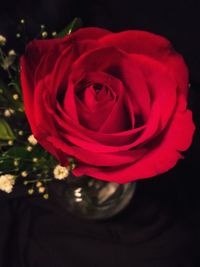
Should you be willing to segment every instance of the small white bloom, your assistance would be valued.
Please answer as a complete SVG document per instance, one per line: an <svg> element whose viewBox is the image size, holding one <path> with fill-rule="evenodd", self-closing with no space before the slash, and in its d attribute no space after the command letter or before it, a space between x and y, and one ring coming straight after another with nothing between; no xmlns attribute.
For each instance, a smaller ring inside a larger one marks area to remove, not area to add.
<svg viewBox="0 0 200 267"><path fill-rule="evenodd" d="M22 171L21 174L22 177L27 177L28 175L27 171Z"/></svg>
<svg viewBox="0 0 200 267"><path fill-rule="evenodd" d="M57 34L57 32L55 30L53 33L52 31L52 35L54 38Z"/></svg>
<svg viewBox="0 0 200 267"><path fill-rule="evenodd" d="M5 45L7 40L6 39L4 36L0 35L0 45Z"/></svg>
<svg viewBox="0 0 200 267"><path fill-rule="evenodd" d="M13 166L17 166L15 167L19 166L19 161L18 160L14 160L13 164L15 165Z"/></svg>
<svg viewBox="0 0 200 267"><path fill-rule="evenodd" d="M31 187L28 191L28 194L31 195L34 193L34 189L32 188Z"/></svg>
<svg viewBox="0 0 200 267"><path fill-rule="evenodd" d="M45 38L48 36L48 33L45 31L42 32L42 37Z"/></svg>
<svg viewBox="0 0 200 267"><path fill-rule="evenodd" d="M38 162L38 158L35 157L31 160L35 163Z"/></svg>
<svg viewBox="0 0 200 267"><path fill-rule="evenodd" d="M12 192L13 187L15 183L15 181L14 176L9 174L4 174L6 175L1 175L0 178L0 190L4 191L8 193Z"/></svg>
<svg viewBox="0 0 200 267"><path fill-rule="evenodd" d="M8 143L9 146L12 146L14 144L13 141L14 140L9 140Z"/></svg>
<svg viewBox="0 0 200 267"><path fill-rule="evenodd" d="M8 56L16 56L16 54L15 50L11 49L13 50L11 50L8 52Z"/></svg>
<svg viewBox="0 0 200 267"><path fill-rule="evenodd" d="M39 193L44 193L45 191L45 187L39 187L38 190Z"/></svg>
<svg viewBox="0 0 200 267"><path fill-rule="evenodd" d="M48 199L49 197L49 195L47 193L43 195L43 197L44 199Z"/></svg>
<svg viewBox="0 0 200 267"><path fill-rule="evenodd" d="M4 116L6 117L10 117L12 114L11 109L6 109L4 112Z"/></svg>
<svg viewBox="0 0 200 267"><path fill-rule="evenodd" d="M38 188L42 186L42 184L39 180L36 184L36 188L37 186Z"/></svg>
<svg viewBox="0 0 200 267"><path fill-rule="evenodd" d="M31 152L33 148L31 146L27 146L26 150L30 152Z"/></svg>
<svg viewBox="0 0 200 267"><path fill-rule="evenodd" d="M37 140L35 138L33 134L28 137L28 142L33 145L36 145L37 144Z"/></svg>
<svg viewBox="0 0 200 267"><path fill-rule="evenodd" d="M14 94L13 97L14 100L18 100L19 99L19 95L18 94Z"/></svg>
<svg viewBox="0 0 200 267"><path fill-rule="evenodd" d="M60 165L57 165L54 170L53 172L54 174L55 179L62 180L66 178L69 174L69 172L68 168L64 167Z"/></svg>

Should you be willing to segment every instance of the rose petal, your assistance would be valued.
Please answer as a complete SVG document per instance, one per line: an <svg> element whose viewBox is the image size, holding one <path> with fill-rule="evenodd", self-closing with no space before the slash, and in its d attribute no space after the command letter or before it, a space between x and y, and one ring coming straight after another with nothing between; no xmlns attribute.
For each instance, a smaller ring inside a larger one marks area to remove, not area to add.
<svg viewBox="0 0 200 267"><path fill-rule="evenodd" d="M78 42L82 40L97 40L111 33L111 32L105 29L98 27L84 27L86 28L81 28L77 30L69 35L68 35L63 39L68 40L66 39L70 38Z"/></svg>
<svg viewBox="0 0 200 267"><path fill-rule="evenodd" d="M129 55L123 52L112 47L107 47L94 50L84 54L72 65L72 70L77 77L76 80L79 77L84 76L84 73L97 71L101 71L105 72L118 79L122 81L126 89L125 95L128 94L133 103L134 107L135 115L140 117L140 121L142 118L145 123L149 115L150 109L150 97L145 82L145 78L138 67ZM109 61L106 59L109 58Z"/></svg>
<svg viewBox="0 0 200 267"><path fill-rule="evenodd" d="M57 119L59 132L61 131L65 133L69 132L73 136L79 137L80 138L84 140L87 140L92 143L98 143L111 146L119 146L131 143L137 139L141 134L144 130L146 126L144 125L135 129L130 130L122 132L105 134L107 133L105 133L95 132L75 123L63 110L59 104L58 102L57 109L58 115L54 113L53 116Z"/></svg>
<svg viewBox="0 0 200 267"><path fill-rule="evenodd" d="M128 132L128 134L132 134L132 138L134 142L120 146L105 145L99 142L100 143L93 141L94 142L87 141L87 135L85 139L84 137L81 139L74 137L77 135L72 135L73 130L72 126L70 130L70 126L65 119L65 121L64 121L54 112L50 110L49 111L54 118L55 118L57 123L61 126L63 131L62 136L65 137L65 141L70 140L71 143L73 143L73 147L75 146L80 147L84 149L87 147L87 150L91 152L106 153L110 153L122 151L126 151L139 145L141 145L154 138L160 131L160 117L159 106L155 105L152 110L152 117L151 121L147 123L145 129L139 137L138 138L138 133L144 128L139 128L138 132L137 128L132 131ZM112 139L112 135L108 134L106 138L110 138L111 141ZM95 131L93 134L96 135Z"/></svg>
<svg viewBox="0 0 200 267"><path fill-rule="evenodd" d="M176 113L167 132L163 137L163 139L158 146L151 150L141 158L133 164L128 164L123 166L107 168L96 168L90 165L85 164L80 162L77 166L78 167L73 170L73 174L78 176L81 175L88 175L103 180L113 181L119 183L125 183L127 182L145 178L149 178L158 175L167 171L173 167L182 156L178 151L184 151L191 145L194 132L195 128L194 124L192 120L192 113L188 110L181 113Z"/></svg>
<svg viewBox="0 0 200 267"><path fill-rule="evenodd" d="M143 148L135 150L125 151L107 154L108 153L89 152L85 149L82 149L78 147L74 147L69 143L71 142L64 142L60 139L62 138L57 138L53 136L51 136L47 138L47 140L52 143L54 147L60 150L64 153L74 157L82 162L84 161L85 162L91 164L95 166L117 166L129 163L133 163L141 158L148 150L147 148ZM70 141L71 137L67 140Z"/></svg>
<svg viewBox="0 0 200 267"><path fill-rule="evenodd" d="M166 126L170 118L173 114L175 108L177 104L177 95L179 95L179 92L177 92L177 85L176 81L172 78L168 69L164 65L150 57L142 55L135 55L132 55L132 57L140 68L146 78L146 83L148 84L149 92L151 96L151 100L152 104L158 103L161 114L160 119L161 125L161 129Z"/></svg>
<svg viewBox="0 0 200 267"><path fill-rule="evenodd" d="M135 30L127 30L129 31L125 31L116 33L111 33L101 38L99 41L100 44L105 46L113 46L121 49L127 52L128 53L137 53L152 56L156 58L162 58L165 53L172 49L171 43L165 38L162 36L151 33L145 31Z"/></svg>
<svg viewBox="0 0 200 267"><path fill-rule="evenodd" d="M101 72L94 73L88 73L86 76L77 78L75 81L72 75L70 78L63 105L64 105L64 111L70 116L77 122L79 122L83 125L89 129L98 130L101 125L104 121L108 114L111 110L116 100L116 93L112 91L112 88L110 88L108 82L107 84L108 75ZM97 96L94 90L91 86L85 88L83 82L84 80L89 81L94 84L99 83L108 89L108 93L103 96L99 94ZM84 88L79 88L81 86ZM81 85L77 85L81 83Z"/></svg>
<svg viewBox="0 0 200 267"><path fill-rule="evenodd" d="M176 79L178 86L179 90L187 97L188 89L188 70L183 58L183 57L174 50L171 44L167 39L162 36L144 31L134 30L128 30L130 31L125 31L117 33L108 34L100 39L99 42L101 45L110 46L114 46L123 50L129 53L147 55L156 59L162 62L166 66L167 66L170 71L172 76Z"/></svg>

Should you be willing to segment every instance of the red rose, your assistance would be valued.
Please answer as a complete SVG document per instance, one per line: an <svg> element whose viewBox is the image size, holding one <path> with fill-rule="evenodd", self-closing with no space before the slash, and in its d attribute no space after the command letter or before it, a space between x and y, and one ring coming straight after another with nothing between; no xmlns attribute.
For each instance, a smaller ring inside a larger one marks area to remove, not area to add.
<svg viewBox="0 0 200 267"><path fill-rule="evenodd" d="M148 32L132 30L118 33L114 33L98 28L83 28L64 38L58 39L33 41L28 46L25 54L21 60L21 77L26 113L33 133L41 145L58 159L63 166L68 163L67 159L70 155L76 159L76 167L73 171L74 175L88 175L99 179L123 183L143 178L151 177L165 172L174 166L179 158L183 158L180 152L185 150L191 145L194 128L191 111L187 109L188 71L183 59L172 47L169 41L162 37Z"/></svg>

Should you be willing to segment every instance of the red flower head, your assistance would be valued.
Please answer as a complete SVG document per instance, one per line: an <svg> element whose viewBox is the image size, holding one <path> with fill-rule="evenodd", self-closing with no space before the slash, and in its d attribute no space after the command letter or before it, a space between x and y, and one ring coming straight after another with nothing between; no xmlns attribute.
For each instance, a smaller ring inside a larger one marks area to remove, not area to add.
<svg viewBox="0 0 200 267"><path fill-rule="evenodd" d="M31 42L28 46L25 54L21 59L21 78L26 112L33 134L41 145L58 159L62 165L67 164L68 156L76 158L76 167L73 171L74 175L88 175L98 179L123 183L157 175L167 171L175 165L178 159L183 157L180 152L185 150L191 145L194 128L191 111L187 109L188 81L188 70L181 55L174 51L169 41L162 37L148 32L133 30L115 33L99 28L83 28L63 38L48 40L40 40Z"/></svg>

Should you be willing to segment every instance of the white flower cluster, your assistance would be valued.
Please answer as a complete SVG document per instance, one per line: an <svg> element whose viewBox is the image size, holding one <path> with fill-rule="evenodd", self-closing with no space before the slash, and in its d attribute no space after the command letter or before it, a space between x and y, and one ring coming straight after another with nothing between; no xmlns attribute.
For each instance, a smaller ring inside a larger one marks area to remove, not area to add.
<svg viewBox="0 0 200 267"><path fill-rule="evenodd" d="M54 174L55 179L62 180L66 178L69 174L69 169L60 165L57 165L54 170L53 172Z"/></svg>
<svg viewBox="0 0 200 267"><path fill-rule="evenodd" d="M6 175L1 175L0 178L0 190L4 191L8 193L12 192L13 187L15 183L15 178L14 176L9 174L4 174Z"/></svg>

